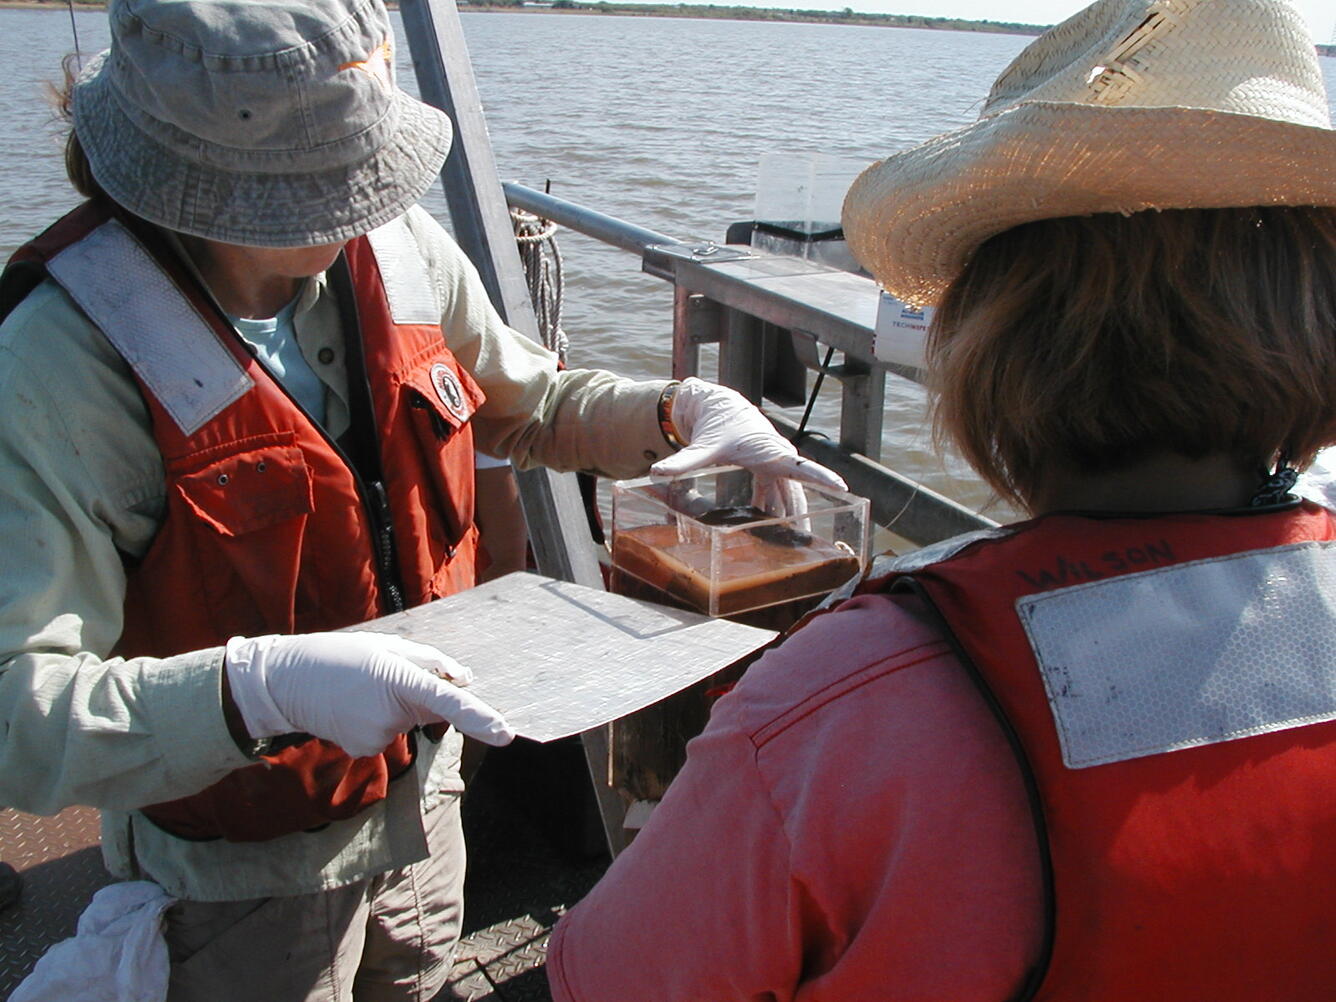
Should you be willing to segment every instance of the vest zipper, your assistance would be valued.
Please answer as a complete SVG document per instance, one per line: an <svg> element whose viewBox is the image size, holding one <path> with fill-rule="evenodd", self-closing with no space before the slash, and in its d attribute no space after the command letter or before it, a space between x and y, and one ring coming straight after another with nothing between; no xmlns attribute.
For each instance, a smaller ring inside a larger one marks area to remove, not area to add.
<svg viewBox="0 0 1336 1002"><path fill-rule="evenodd" d="M391 612L404 611L405 605L402 588L398 578L392 515L385 486L381 481L375 480L368 483L375 509L373 521L375 525L378 575Z"/></svg>
<svg viewBox="0 0 1336 1002"><path fill-rule="evenodd" d="M425 412L438 442L446 443L456 430L446 422L422 393L414 389L410 391L408 398L411 408ZM457 548L455 544L446 543L444 547L445 556L448 560L452 560L456 554ZM458 531L458 519L454 519L455 525L451 527Z"/></svg>
<svg viewBox="0 0 1336 1002"><path fill-rule="evenodd" d="M386 490L374 400L366 364L358 306L349 262L345 250L328 269L327 278L338 308L346 355L350 416L351 420L348 439L352 455L334 444L354 475L371 521L376 572L385 612L398 612L405 608L404 590L397 557L393 518Z"/></svg>

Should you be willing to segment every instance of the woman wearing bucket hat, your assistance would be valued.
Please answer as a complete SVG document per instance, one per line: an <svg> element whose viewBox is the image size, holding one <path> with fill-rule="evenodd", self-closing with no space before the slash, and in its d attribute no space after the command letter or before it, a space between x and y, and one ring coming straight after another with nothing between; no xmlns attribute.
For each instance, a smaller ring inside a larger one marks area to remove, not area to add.
<svg viewBox="0 0 1336 1002"><path fill-rule="evenodd" d="M0 529L6 551L0 606L0 803L44 814L78 803L104 809L104 854L114 875L151 878L180 900L166 915L173 999L430 999L443 983L458 933L462 879L457 731L499 744L511 738L503 718L463 688L470 672L441 652L376 633L326 633L469 586L475 580L474 445L518 463L629 476L729 461L752 468L778 504L794 476L839 485L834 474L802 461L756 410L731 391L705 383L632 382L602 371L556 371L554 356L502 325L461 251L415 203L438 175L451 139L449 120L394 86L390 22L381 0L111 0L112 45L71 84L70 176L89 200L15 254L0 283Z"/></svg>
<svg viewBox="0 0 1336 1002"><path fill-rule="evenodd" d="M1101 0L1033 42L1000 77L978 123L871 166L849 190L844 229L859 260L897 297L938 306L928 349L937 389L936 422L993 486L1032 512L1032 520L955 539L880 565L840 603L803 624L724 696L654 817L600 883L555 929L547 966L556 999L901 999L932 1000L1329 999L1336 969L1331 948L1336 832L1336 522L1326 510L1292 497L1293 469L1336 438L1336 146L1312 42L1291 5L1273 0Z"/></svg>

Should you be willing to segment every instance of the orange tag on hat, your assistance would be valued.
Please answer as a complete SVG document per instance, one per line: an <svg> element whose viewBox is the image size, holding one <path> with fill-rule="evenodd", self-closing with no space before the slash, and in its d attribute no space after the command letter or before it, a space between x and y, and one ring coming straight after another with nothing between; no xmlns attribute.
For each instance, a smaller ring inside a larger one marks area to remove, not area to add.
<svg viewBox="0 0 1336 1002"><path fill-rule="evenodd" d="M393 89L392 64L393 53L391 39L387 36L372 52L365 60L345 63L339 67L340 71L354 69L364 72L376 79L388 89Z"/></svg>

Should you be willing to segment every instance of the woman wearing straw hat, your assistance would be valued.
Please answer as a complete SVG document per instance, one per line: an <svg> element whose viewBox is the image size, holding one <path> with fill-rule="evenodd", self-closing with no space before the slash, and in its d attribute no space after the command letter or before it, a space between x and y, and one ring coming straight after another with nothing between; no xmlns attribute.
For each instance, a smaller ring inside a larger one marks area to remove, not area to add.
<svg viewBox="0 0 1336 1002"><path fill-rule="evenodd" d="M1277 0L1102 0L1037 39L999 78L978 123L873 165L850 188L843 215L855 255L897 297L938 306L929 344L938 425L995 488L1032 512L1033 520L948 541L874 568L853 597L801 626L722 699L656 814L595 890L556 927L548 972L557 1000L631 999L1200 1000L1330 999L1336 978L1336 793L1336 522L1326 510L1291 496L1294 471L1336 435L1336 147L1313 45L1293 7Z"/></svg>
<svg viewBox="0 0 1336 1002"><path fill-rule="evenodd" d="M469 586L474 581L473 444L517 462L627 476L730 461L752 468L763 491L781 501L795 476L838 485L835 475L802 460L738 394L700 381L635 383L600 371L557 371L553 356L501 324L467 259L415 202L438 175L451 141L449 120L395 87L389 18L380 0L112 0L112 45L71 84L70 177L89 200L14 255L0 285L0 540L0 803L46 814L75 803L104 808L104 855L116 876L152 878L179 901L167 914L172 1000L428 1000L445 980L460 921L459 732L503 744L511 733L501 715L462 688L470 673L442 652L374 633L326 633Z"/></svg>

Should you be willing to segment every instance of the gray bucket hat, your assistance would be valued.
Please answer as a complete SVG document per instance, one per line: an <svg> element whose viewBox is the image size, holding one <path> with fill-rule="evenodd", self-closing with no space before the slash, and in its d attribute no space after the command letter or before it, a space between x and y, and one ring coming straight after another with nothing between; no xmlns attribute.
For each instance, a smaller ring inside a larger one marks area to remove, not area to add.
<svg viewBox="0 0 1336 1002"><path fill-rule="evenodd" d="M382 0L110 0L111 45L77 79L73 93L73 125L99 185L116 202L134 214L169 229L232 244L289 248L343 242L398 217L416 202L437 177L450 147L451 127L446 115L408 96L394 85L393 32Z"/></svg>

